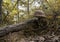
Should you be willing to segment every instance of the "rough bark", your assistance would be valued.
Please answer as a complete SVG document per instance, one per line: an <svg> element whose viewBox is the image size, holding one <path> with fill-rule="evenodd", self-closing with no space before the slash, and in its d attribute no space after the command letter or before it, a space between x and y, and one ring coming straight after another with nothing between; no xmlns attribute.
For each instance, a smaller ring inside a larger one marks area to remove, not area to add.
<svg viewBox="0 0 60 42"><path fill-rule="evenodd" d="M26 22L19 23L14 25L9 25L9 26L2 27L0 28L0 42L60 42L60 35L56 36L55 35L48 35L49 33L48 34L46 33L46 35L33 35L32 33L31 36L27 37L24 34L25 32L23 30L26 30L26 28L28 33L29 33L28 30L31 30L32 28L35 33L37 32L37 33L41 33L39 32L41 30L38 28L39 26L36 24L36 21L40 22L38 20L38 18L29 19L28 21L25 21ZM33 32L31 31L31 33ZM42 29L41 29L42 32ZM43 29L46 30L46 29ZM36 26L38 26L36 27ZM35 28L33 29L33 28ZM34 30L34 29L36 29ZM38 31L39 30L39 31Z"/></svg>
<svg viewBox="0 0 60 42"><path fill-rule="evenodd" d="M27 21L20 23L13 25L11 25L3 27L0 28L0 37L1 37L12 32L20 31L27 28L28 24L34 23L32 22L38 19L36 18L32 18L34 19L31 19Z"/></svg>
<svg viewBox="0 0 60 42"><path fill-rule="evenodd" d="M4 0L0 0L0 24L2 24L2 1Z"/></svg>

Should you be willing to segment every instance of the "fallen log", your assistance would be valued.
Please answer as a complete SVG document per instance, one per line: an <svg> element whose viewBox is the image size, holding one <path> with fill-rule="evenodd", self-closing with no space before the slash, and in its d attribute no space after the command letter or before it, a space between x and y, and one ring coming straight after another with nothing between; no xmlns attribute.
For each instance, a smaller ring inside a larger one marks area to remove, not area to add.
<svg viewBox="0 0 60 42"><path fill-rule="evenodd" d="M15 24L14 25L10 25L2 27L0 27L0 37L4 36L10 33L20 31L26 28L27 25L33 23L33 21L35 21L39 19L37 18L33 18L31 19L30 19L24 22Z"/></svg>

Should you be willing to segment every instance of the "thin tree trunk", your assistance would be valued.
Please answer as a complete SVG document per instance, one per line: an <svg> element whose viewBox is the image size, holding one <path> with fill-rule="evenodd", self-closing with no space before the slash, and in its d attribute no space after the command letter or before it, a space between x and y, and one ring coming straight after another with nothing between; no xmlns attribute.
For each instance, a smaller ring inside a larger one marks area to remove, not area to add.
<svg viewBox="0 0 60 42"><path fill-rule="evenodd" d="M29 13L29 0L28 0L27 9L28 15Z"/></svg>
<svg viewBox="0 0 60 42"><path fill-rule="evenodd" d="M20 10L18 9L19 1L21 0L17 0L17 9ZM18 12L17 17L18 15L18 21L17 22L19 23L19 10Z"/></svg>
<svg viewBox="0 0 60 42"><path fill-rule="evenodd" d="M2 24L2 1L4 0L0 0L0 24Z"/></svg>

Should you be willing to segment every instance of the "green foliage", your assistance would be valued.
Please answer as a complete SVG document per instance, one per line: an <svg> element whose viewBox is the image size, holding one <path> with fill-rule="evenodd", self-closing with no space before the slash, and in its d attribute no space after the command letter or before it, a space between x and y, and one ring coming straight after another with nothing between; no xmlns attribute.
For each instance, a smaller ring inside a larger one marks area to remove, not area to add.
<svg viewBox="0 0 60 42"><path fill-rule="evenodd" d="M22 1L22 0L18 1L18 0L3 0L3 3L2 4L3 13L2 16L3 16L3 24L14 24L14 23L17 23L26 20L32 17L32 15L30 16L30 14L28 14L28 12L26 8L28 7L28 0L25 1ZM31 14L32 14L32 11L31 11ZM21 9L23 7L23 9ZM31 2L32 2L32 1ZM26 11L25 11L26 10ZM30 12L29 13L30 13Z"/></svg>
<svg viewBox="0 0 60 42"><path fill-rule="evenodd" d="M3 0L2 7L2 17L3 23L1 24L7 25L14 24L27 20L31 18L33 18L33 17L35 10L43 10L46 14L47 17L50 18L49 16L51 15L53 19L54 14L60 15L60 0L37 0L39 1L35 0L23 0L25 1L21 0ZM58 18L59 18L59 17L58 16ZM60 23L60 22L59 21L59 23Z"/></svg>

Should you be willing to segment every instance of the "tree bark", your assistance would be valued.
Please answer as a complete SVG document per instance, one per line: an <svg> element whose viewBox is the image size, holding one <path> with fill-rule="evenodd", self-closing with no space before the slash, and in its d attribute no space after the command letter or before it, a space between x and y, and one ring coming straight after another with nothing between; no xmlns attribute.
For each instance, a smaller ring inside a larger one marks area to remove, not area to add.
<svg viewBox="0 0 60 42"><path fill-rule="evenodd" d="M27 21L17 24L7 26L3 27L0 28L0 37L4 36L10 33L20 31L26 29L27 27L30 28L28 27L30 23L31 25L33 22L34 21L38 20L36 19L38 18L34 18L32 19L31 19Z"/></svg>
<svg viewBox="0 0 60 42"><path fill-rule="evenodd" d="M0 24L2 24L2 1L4 0L0 0Z"/></svg>

